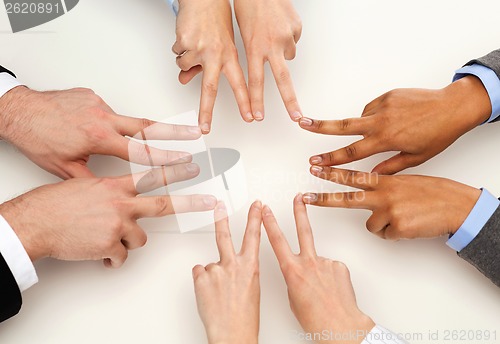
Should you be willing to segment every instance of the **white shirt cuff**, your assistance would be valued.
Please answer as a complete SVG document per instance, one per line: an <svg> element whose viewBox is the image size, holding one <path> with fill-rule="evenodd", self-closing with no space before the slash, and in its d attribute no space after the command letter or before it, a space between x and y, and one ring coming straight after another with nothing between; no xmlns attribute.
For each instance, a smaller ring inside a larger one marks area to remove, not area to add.
<svg viewBox="0 0 500 344"><path fill-rule="evenodd" d="M33 264L21 242L11 227L4 218L0 214L0 251L5 261L9 267L18 285L21 292L26 290L38 282L38 278Z"/></svg>
<svg viewBox="0 0 500 344"><path fill-rule="evenodd" d="M18 80L8 73L4 72L5 73L0 73L0 97L1 97L6 93L15 87L23 85L23 84L18 81Z"/></svg>
<svg viewBox="0 0 500 344"><path fill-rule="evenodd" d="M367 335L361 344L407 344L407 342L401 339L401 335L398 335L390 331L379 325L376 325Z"/></svg>

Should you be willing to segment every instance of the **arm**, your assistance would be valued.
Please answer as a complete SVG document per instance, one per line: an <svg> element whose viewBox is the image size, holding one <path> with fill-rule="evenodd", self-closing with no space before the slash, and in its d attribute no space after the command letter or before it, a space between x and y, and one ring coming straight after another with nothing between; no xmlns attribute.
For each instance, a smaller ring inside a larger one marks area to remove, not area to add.
<svg viewBox="0 0 500 344"><path fill-rule="evenodd" d="M314 244L314 240L305 205L302 200L302 195L298 194L294 201L294 211L297 233L300 249L299 255L293 253L270 208L265 206L262 212L264 226L273 249L277 258L288 288L288 294L292 310L306 334L325 333L331 334L323 337L318 343L328 344L367 343L402 343L395 334L375 324L372 319L361 311L358 307L348 268L340 262L317 256Z"/></svg>
<svg viewBox="0 0 500 344"><path fill-rule="evenodd" d="M159 217L177 213L195 211L205 211L215 208L216 201L214 197L206 195L172 197L168 196L139 197L139 192L147 192L163 186L167 179L170 183L195 177L200 172L196 164L179 164L138 174L114 178L77 178L51 185L43 186L0 205L0 284L0 321L12 316L19 311L21 304L21 292L37 282L37 277L31 262L48 257L63 260L102 260L107 267L119 268L128 257L128 251L141 247L146 243L146 234L137 223L138 219L146 217ZM33 272L30 276L30 265Z"/></svg>
<svg viewBox="0 0 500 344"><path fill-rule="evenodd" d="M249 210L247 227L240 254L236 254L232 241L225 207L223 203L219 203L215 209L216 231L216 239L221 261L205 266L198 265L193 268L194 284L199 314L205 326L209 344L231 344L235 343L248 344L258 344L260 309L259 252L262 219L261 212L261 202L254 202Z"/></svg>
<svg viewBox="0 0 500 344"><path fill-rule="evenodd" d="M31 160L44 169L64 179L75 177L92 177L93 173L86 167L90 156L95 154L115 156L138 164L158 166L188 161L190 154L183 152L170 152L151 148L128 138L140 135L137 139L175 139L185 140L198 138L202 135L199 127L176 126L159 123L145 119L134 118L118 115L98 96L92 90L80 88L60 91L40 92L15 84L12 75L0 72L0 78L7 76L13 87L0 97L0 137L14 145Z"/></svg>
<svg viewBox="0 0 500 344"><path fill-rule="evenodd" d="M392 240L439 237L446 235L450 236L447 244L457 251L460 256L475 266L487 277L499 286L500 246L499 231L500 213L498 209L499 202L485 190L480 190L448 179L413 175L385 176L374 174L328 167L312 166L311 173L320 178L351 187L361 189L361 191L323 194L311 193L304 195L304 202L318 206L360 209L371 210L372 214L366 222L366 226L369 231L382 238Z"/></svg>
<svg viewBox="0 0 500 344"><path fill-rule="evenodd" d="M203 133L208 134L211 129L213 110L218 89L220 74L224 74L233 90L242 118L248 122L253 121L246 83L238 58L238 54L234 41L234 34L232 20L232 10L229 0L213 0L209 1L189 0L180 0L176 25L176 41L171 50L177 55L176 62L181 71L179 75L179 81L183 84L188 84L198 73L203 73L199 114L199 124Z"/></svg>
<svg viewBox="0 0 500 344"><path fill-rule="evenodd" d="M296 96L292 79L285 60L293 60L296 55L296 46L301 37L302 29L301 20L295 9L291 0L275 0L271 1L261 0L234 0L234 8L246 52L248 67L248 82L251 105L254 119L261 122L264 118L264 63L269 62L273 74L279 91L289 116L293 121L297 121L303 116Z"/></svg>
<svg viewBox="0 0 500 344"><path fill-rule="evenodd" d="M484 122L494 120L500 113L500 80L494 71L478 64L458 70L453 83L442 89L437 90L415 89L400 89L391 91L370 102L365 108L360 118L354 118L332 121L322 121L305 118L300 121L301 128L317 133L332 135L363 135L362 139L344 148L311 157L310 161L311 165L336 166L362 159L383 152L396 151L398 154L374 167L373 172L384 174L392 174L423 163L443 151L461 136ZM497 51L478 61L494 68L498 67L499 52Z"/></svg>

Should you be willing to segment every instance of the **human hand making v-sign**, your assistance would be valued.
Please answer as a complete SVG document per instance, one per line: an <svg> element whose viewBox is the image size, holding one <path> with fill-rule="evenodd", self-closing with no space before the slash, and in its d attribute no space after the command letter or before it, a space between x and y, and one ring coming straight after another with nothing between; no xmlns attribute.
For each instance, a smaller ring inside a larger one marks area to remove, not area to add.
<svg viewBox="0 0 500 344"><path fill-rule="evenodd" d="M398 150L400 153L374 167L373 171L382 174L392 174L423 163L443 151L461 136L487 120L492 111L489 96L480 80L474 76L468 76L440 90L402 89L391 91L374 100L366 106L360 118L326 121L303 118L300 122L301 127L312 132L329 135L363 135L362 139L352 144L328 153L320 154L310 158L311 165L328 166L336 166L363 159L378 153Z"/></svg>

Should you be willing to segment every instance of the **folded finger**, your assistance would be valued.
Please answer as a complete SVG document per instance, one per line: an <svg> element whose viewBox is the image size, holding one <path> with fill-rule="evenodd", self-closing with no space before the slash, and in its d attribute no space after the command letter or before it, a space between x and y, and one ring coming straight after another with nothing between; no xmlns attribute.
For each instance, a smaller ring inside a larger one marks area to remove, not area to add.
<svg viewBox="0 0 500 344"><path fill-rule="evenodd" d="M195 66L200 65L201 61L199 56L196 52L192 51L189 51L185 53L176 57L176 63L179 68L183 71L187 71L194 67Z"/></svg>
<svg viewBox="0 0 500 344"><path fill-rule="evenodd" d="M187 71L181 71L179 74L179 82L184 85L185 85L191 81L195 76L203 72L203 67L199 65L195 66Z"/></svg>

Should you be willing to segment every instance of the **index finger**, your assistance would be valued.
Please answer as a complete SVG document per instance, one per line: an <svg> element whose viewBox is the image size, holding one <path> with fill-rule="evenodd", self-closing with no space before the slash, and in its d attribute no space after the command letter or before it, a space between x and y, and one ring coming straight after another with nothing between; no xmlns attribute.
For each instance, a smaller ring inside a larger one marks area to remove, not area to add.
<svg viewBox="0 0 500 344"><path fill-rule="evenodd" d="M299 121L302 116L301 111L295 92L291 76L287 65L284 56L272 56L269 60L274 77L278 88L285 106L290 116L293 121Z"/></svg>
<svg viewBox="0 0 500 344"><path fill-rule="evenodd" d="M221 68L219 65L213 66L205 66L204 64L203 69L204 69L202 81L202 87L200 103L199 122L201 129L203 134L209 134L211 127L213 110L217 94L220 74Z"/></svg>
<svg viewBox="0 0 500 344"><path fill-rule="evenodd" d="M226 208L223 202L218 202L215 208L214 216L215 220L215 225L216 241L220 257L221 262L229 260L233 260L235 256L235 252L233 244L229 227L228 217Z"/></svg>
<svg viewBox="0 0 500 344"><path fill-rule="evenodd" d="M119 115L116 115L115 124L117 130L119 134L129 136L141 140L194 140L201 137L201 131L199 127L195 126L177 125L158 122L144 118L136 118Z"/></svg>
<svg viewBox="0 0 500 344"><path fill-rule="evenodd" d="M248 215L248 220L244 238L241 250L241 255L249 255L252 260L258 258L259 253L261 232L262 218L262 205L260 201L255 201L251 206Z"/></svg>
<svg viewBox="0 0 500 344"><path fill-rule="evenodd" d="M373 121L371 117L362 117L360 118L351 118L340 120L318 120L307 118L300 119L299 123L300 127L311 132L329 135L363 135L368 132L368 130L373 128L371 122Z"/></svg>
<svg viewBox="0 0 500 344"><path fill-rule="evenodd" d="M298 194L294 200L294 214L296 225L299 243L300 249L300 253L305 255L312 256L316 257L316 252L315 248L313 235L309 220L307 214L307 210L302 198L303 198L303 194Z"/></svg>
<svg viewBox="0 0 500 344"><path fill-rule="evenodd" d="M262 213L264 226L266 230L269 240L277 258L281 266L293 256L293 253L274 216L271 210L268 206L265 206Z"/></svg>

